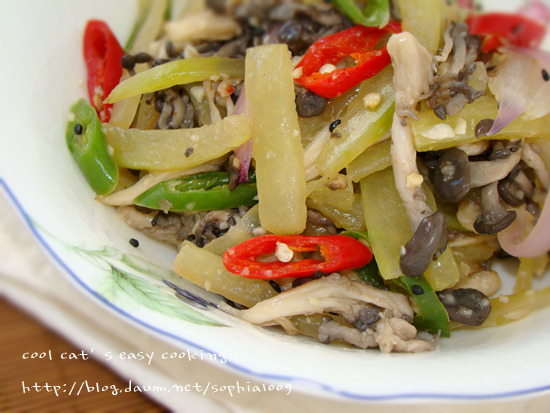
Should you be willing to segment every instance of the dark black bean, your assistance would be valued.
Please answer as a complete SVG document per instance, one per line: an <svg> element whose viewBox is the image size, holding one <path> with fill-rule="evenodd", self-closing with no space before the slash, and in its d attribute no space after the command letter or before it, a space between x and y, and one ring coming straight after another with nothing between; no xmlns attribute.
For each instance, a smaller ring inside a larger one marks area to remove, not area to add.
<svg viewBox="0 0 550 413"><path fill-rule="evenodd" d="M136 63L136 59L134 55L132 55L126 54L128 55L124 55L121 59L121 66L125 69L130 71L134 69Z"/></svg>
<svg viewBox="0 0 550 413"><path fill-rule="evenodd" d="M413 294L417 295L421 295L425 292L421 285L414 285L412 288L412 290Z"/></svg>
<svg viewBox="0 0 550 413"><path fill-rule="evenodd" d="M185 156L188 158L193 154L194 150L194 148L193 147L189 147L185 152Z"/></svg>
<svg viewBox="0 0 550 413"><path fill-rule="evenodd" d="M491 309L491 305L487 296L481 292L475 289L447 289L438 293L438 296L448 313L450 319L459 323L472 326L479 326L486 320L490 313Z"/></svg>
<svg viewBox="0 0 550 413"><path fill-rule="evenodd" d="M475 135L477 138L481 137L486 136L492 127L494 122L494 120L490 119L484 119L480 121L476 124L475 131Z"/></svg>
<svg viewBox="0 0 550 413"><path fill-rule="evenodd" d="M129 241L130 245L131 245L135 248L139 247L139 241L137 239L133 238L132 237Z"/></svg>
<svg viewBox="0 0 550 413"><path fill-rule="evenodd" d="M74 126L74 133L77 135L81 135L83 132L83 125L79 123L76 123Z"/></svg>
<svg viewBox="0 0 550 413"><path fill-rule="evenodd" d="M280 286L273 280L269 280L269 283L270 285L276 292L281 293L282 291Z"/></svg>
<svg viewBox="0 0 550 413"><path fill-rule="evenodd" d="M329 131L332 133L334 133L335 129L343 122L339 119L331 123L329 127Z"/></svg>
<svg viewBox="0 0 550 413"><path fill-rule="evenodd" d="M548 82L550 79L550 75L546 69L542 69L542 77L545 82Z"/></svg>
<svg viewBox="0 0 550 413"><path fill-rule="evenodd" d="M297 93L296 100L296 108L299 116L305 118L313 117L320 115L325 111L327 103L327 99L312 92L308 90L303 93Z"/></svg>

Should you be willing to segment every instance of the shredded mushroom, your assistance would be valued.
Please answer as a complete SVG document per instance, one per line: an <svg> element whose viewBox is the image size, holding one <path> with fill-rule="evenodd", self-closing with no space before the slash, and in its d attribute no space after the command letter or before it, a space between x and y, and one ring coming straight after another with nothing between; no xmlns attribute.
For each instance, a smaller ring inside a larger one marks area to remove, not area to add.
<svg viewBox="0 0 550 413"><path fill-rule="evenodd" d="M395 100L395 110L392 127L392 141L390 153L396 187L403 202L412 229L415 235L404 248L400 262L403 273L410 276L417 276L423 273L429 266L432 259L437 257L446 247L446 221L432 218L434 212L426 202L426 195L420 181L410 177L420 177L416 162L416 150L414 146L412 130L408 117L417 118L415 106L422 97L428 94L433 81L434 65L434 58L410 33L404 32L392 36L388 42L388 51L391 57L394 70ZM430 251L420 248L416 240L426 240L429 238ZM418 256L419 251L423 252L422 257ZM442 224L434 227L435 222ZM412 266L406 263L415 262Z"/></svg>
<svg viewBox="0 0 550 413"><path fill-rule="evenodd" d="M219 308L248 322L263 326L281 325L287 332L291 332L287 318L297 315L308 315L328 313L337 313L356 328L347 327L333 321L328 317L322 321L319 331L319 340L324 343L329 343L335 339L342 339L361 348L378 347L384 352L398 351L405 352L427 351L433 349L433 344L422 340L415 339L417 329L409 323L413 320L414 312L406 296L396 293L375 288L361 282L352 280L348 277L337 273L314 280L283 292L246 310L237 310L222 304ZM363 328L357 322L364 314L365 310L370 313L374 307L378 312L378 316L373 318L373 322Z"/></svg>

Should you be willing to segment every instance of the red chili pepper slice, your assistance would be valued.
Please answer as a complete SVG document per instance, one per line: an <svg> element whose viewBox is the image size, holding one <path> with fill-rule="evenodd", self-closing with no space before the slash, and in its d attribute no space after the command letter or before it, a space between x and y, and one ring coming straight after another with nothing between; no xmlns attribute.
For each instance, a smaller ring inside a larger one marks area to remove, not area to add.
<svg viewBox="0 0 550 413"><path fill-rule="evenodd" d="M303 86L321 96L328 98L339 96L361 82L375 75L385 68L392 61L385 46L379 49L374 49L388 33L398 33L402 30L399 22L391 21L382 29L376 27L356 26L321 39L316 42L309 48L304 57L296 67L302 69L302 74L296 81ZM331 64L335 66L348 56L355 61L355 65L350 67L338 68L328 73L319 72L324 65Z"/></svg>
<svg viewBox="0 0 550 413"><path fill-rule="evenodd" d="M372 260L372 253L368 247L354 238L344 235L313 236L293 235L286 236L268 235L263 235L244 242L226 251L223 257L223 263L229 272L248 278L265 279L272 279L284 277L307 277L318 271L325 273L330 273L347 269L353 269L362 267ZM292 262L277 261L273 262L263 262L257 260L261 255L274 253L279 243L286 244L293 252L310 252L319 251L325 260L308 258Z"/></svg>
<svg viewBox="0 0 550 413"><path fill-rule="evenodd" d="M106 122L110 119L112 104L103 104L103 101L120 81L122 74L122 67L120 61L122 57L125 53L118 41L106 23L99 20L89 20L84 31L83 48L84 57L88 72L88 90L90 102L97 112L102 122Z"/></svg>
<svg viewBox="0 0 550 413"><path fill-rule="evenodd" d="M540 46L546 34L546 26L542 23L522 15L500 12L491 12L493 13L475 14L471 14L466 21L470 28L470 34L480 34L483 38L482 52L487 52L494 51L500 47L510 45L529 48L536 48Z"/></svg>

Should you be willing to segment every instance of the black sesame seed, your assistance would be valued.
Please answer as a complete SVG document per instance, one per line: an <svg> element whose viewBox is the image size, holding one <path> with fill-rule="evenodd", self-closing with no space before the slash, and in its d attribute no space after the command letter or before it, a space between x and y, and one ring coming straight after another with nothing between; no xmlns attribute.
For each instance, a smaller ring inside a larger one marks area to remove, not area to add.
<svg viewBox="0 0 550 413"><path fill-rule="evenodd" d="M547 82L550 80L550 75L546 69L542 69L542 76L544 81Z"/></svg>
<svg viewBox="0 0 550 413"><path fill-rule="evenodd" d="M330 132L333 133L337 126L338 126L343 122L339 119L330 124L329 129Z"/></svg>
<svg viewBox="0 0 550 413"><path fill-rule="evenodd" d="M79 123L76 123L74 127L74 133L77 135L81 135L83 132L83 125Z"/></svg>
<svg viewBox="0 0 550 413"><path fill-rule="evenodd" d="M192 155L194 150L193 147L189 147L185 152L185 156L188 158Z"/></svg>
<svg viewBox="0 0 550 413"><path fill-rule="evenodd" d="M424 290L420 285L414 285L412 288L412 290L413 294L417 295L421 295L424 294L425 291Z"/></svg>
<svg viewBox="0 0 550 413"><path fill-rule="evenodd" d="M131 245L136 248L139 246L139 241L136 239L135 238L131 238L129 241L130 245Z"/></svg>
<svg viewBox="0 0 550 413"><path fill-rule="evenodd" d="M270 280L269 283L274 290L279 293L283 292L282 291L280 287L274 280Z"/></svg>

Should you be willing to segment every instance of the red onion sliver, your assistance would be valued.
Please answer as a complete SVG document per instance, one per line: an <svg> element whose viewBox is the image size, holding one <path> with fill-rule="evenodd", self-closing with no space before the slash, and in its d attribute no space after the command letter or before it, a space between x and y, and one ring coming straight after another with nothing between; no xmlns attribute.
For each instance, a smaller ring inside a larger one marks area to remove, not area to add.
<svg viewBox="0 0 550 413"><path fill-rule="evenodd" d="M550 11L547 5L541 1L537 0L533 0L526 5L522 7L518 10L518 14L520 14L531 19L539 22L546 25L550 22Z"/></svg>
<svg viewBox="0 0 550 413"><path fill-rule="evenodd" d="M525 110L525 106L521 106L516 102L504 98L500 104L498 112L493 124L487 135L490 136L497 133L510 123L521 115Z"/></svg>
<svg viewBox="0 0 550 413"><path fill-rule="evenodd" d="M522 238L527 224L524 217L520 214L510 226L498 234L498 239L501 246L508 254L518 257L538 257L550 251L550 193L548 191L542 211L535 226L526 238Z"/></svg>
<svg viewBox="0 0 550 413"><path fill-rule="evenodd" d="M509 48L512 52L521 54L526 56L531 57L539 61L543 67L550 67L550 53L544 50L531 48L527 48L514 46Z"/></svg>

